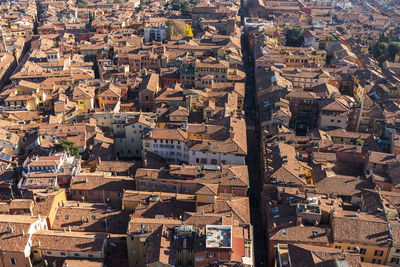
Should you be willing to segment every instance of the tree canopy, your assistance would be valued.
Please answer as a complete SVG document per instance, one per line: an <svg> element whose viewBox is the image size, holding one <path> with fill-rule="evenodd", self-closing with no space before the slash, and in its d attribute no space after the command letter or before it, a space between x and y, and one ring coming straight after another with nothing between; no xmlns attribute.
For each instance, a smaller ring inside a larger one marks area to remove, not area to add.
<svg viewBox="0 0 400 267"><path fill-rule="evenodd" d="M304 31L302 27L293 27L292 29L288 29L286 33L286 46L300 47L303 45L304 39Z"/></svg>
<svg viewBox="0 0 400 267"><path fill-rule="evenodd" d="M396 42L393 40L393 36L392 32L390 32L386 35L383 33L381 34L379 39L377 43L372 47L372 53L375 59L381 64L386 60L391 61L393 62L395 58L396 54L400 52L400 42Z"/></svg>
<svg viewBox="0 0 400 267"><path fill-rule="evenodd" d="M185 36L186 30L186 25L184 21L178 20L169 20L167 24L168 27L167 32L167 39L169 39L173 36Z"/></svg>
<svg viewBox="0 0 400 267"><path fill-rule="evenodd" d="M172 0L171 5L172 6L172 10L180 10L183 15L187 15L190 14L191 10L191 7L198 4L200 2L197 0Z"/></svg>
<svg viewBox="0 0 400 267"><path fill-rule="evenodd" d="M79 157L79 153L80 147L76 145L75 144L74 142L67 140L63 139L59 141L59 143L54 145L55 149L58 151L64 151L70 153L68 154L77 158Z"/></svg>

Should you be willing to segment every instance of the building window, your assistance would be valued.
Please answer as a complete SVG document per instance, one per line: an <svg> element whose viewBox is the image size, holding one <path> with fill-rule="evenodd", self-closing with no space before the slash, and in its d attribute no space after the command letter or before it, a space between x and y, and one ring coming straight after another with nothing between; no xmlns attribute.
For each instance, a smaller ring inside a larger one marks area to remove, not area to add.
<svg viewBox="0 0 400 267"><path fill-rule="evenodd" d="M146 182L142 181L139 182L139 187L146 187Z"/></svg>
<svg viewBox="0 0 400 267"><path fill-rule="evenodd" d="M145 145L145 147L150 147L150 143L146 142Z"/></svg>
<svg viewBox="0 0 400 267"><path fill-rule="evenodd" d="M162 184L161 186L162 190L167 190L168 189L168 185L166 184Z"/></svg>
<svg viewBox="0 0 400 267"><path fill-rule="evenodd" d="M374 264L380 264L381 262L381 260L379 259L373 259L372 262Z"/></svg>
<svg viewBox="0 0 400 267"><path fill-rule="evenodd" d="M396 249L396 252L394 253L400 253L400 249Z"/></svg>
<svg viewBox="0 0 400 267"><path fill-rule="evenodd" d="M64 252L60 252L61 255L64 256L67 254Z"/></svg>
<svg viewBox="0 0 400 267"><path fill-rule="evenodd" d="M366 254L366 249L365 248L361 248L360 250L360 254Z"/></svg>
<svg viewBox="0 0 400 267"><path fill-rule="evenodd" d="M400 258L396 257L395 257L391 258L391 259L390 263L393 264L399 264L400 260Z"/></svg>
<svg viewBox="0 0 400 267"><path fill-rule="evenodd" d="M74 256L79 257L79 253L74 253Z"/></svg>
<svg viewBox="0 0 400 267"><path fill-rule="evenodd" d="M381 250L375 250L374 255L375 256L382 256L383 255L383 251Z"/></svg>
<svg viewBox="0 0 400 267"><path fill-rule="evenodd" d="M9 258L9 261L11 265L17 265L17 260L14 258Z"/></svg>
<svg viewBox="0 0 400 267"><path fill-rule="evenodd" d="M177 254L181 254L182 253L181 249L177 249Z"/></svg>
<svg viewBox="0 0 400 267"><path fill-rule="evenodd" d="M47 254L50 255L53 253L51 251L47 251Z"/></svg>
<svg viewBox="0 0 400 267"><path fill-rule="evenodd" d="M191 266L193 265L193 261L192 260L188 260L188 265Z"/></svg>

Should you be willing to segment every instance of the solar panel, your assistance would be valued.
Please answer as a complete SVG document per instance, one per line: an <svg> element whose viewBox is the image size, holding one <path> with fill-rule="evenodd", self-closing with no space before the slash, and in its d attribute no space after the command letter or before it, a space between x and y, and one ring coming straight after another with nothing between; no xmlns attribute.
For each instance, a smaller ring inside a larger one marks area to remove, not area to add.
<svg viewBox="0 0 400 267"><path fill-rule="evenodd" d="M12 157L11 155L7 154L5 154L5 160L10 161Z"/></svg>
<svg viewBox="0 0 400 267"><path fill-rule="evenodd" d="M7 154L3 153L0 153L0 159L5 159L5 155Z"/></svg>

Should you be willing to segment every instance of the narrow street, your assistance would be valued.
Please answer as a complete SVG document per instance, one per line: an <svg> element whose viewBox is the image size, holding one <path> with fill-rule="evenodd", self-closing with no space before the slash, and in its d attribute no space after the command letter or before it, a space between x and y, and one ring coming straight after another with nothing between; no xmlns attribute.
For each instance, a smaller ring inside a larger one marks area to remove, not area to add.
<svg viewBox="0 0 400 267"><path fill-rule="evenodd" d="M260 142L259 137L259 130L258 121L256 115L256 102L253 69L246 36L242 32L242 50L244 61L244 66L246 74L245 94L245 104L244 106L246 118L247 139L248 153L246 160L246 164L248 165L249 181L249 193L251 222L253 226L253 238L254 246L255 266L267 266L267 255L265 233L265 229L262 222L260 207L260 200L262 188L260 178L260 165L259 146ZM241 17L243 23L246 12L244 5L245 1L242 1Z"/></svg>

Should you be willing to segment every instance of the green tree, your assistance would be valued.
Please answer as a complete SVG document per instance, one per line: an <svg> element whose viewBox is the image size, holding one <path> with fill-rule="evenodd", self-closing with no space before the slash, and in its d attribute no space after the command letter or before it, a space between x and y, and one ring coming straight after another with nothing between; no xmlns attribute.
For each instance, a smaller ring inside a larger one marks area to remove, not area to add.
<svg viewBox="0 0 400 267"><path fill-rule="evenodd" d="M180 10L182 14L186 14L190 13L190 4L189 2L185 0L184 2L183 0L180 4Z"/></svg>
<svg viewBox="0 0 400 267"><path fill-rule="evenodd" d="M181 5L179 0L173 0L171 4L172 6L172 10L180 10Z"/></svg>
<svg viewBox="0 0 400 267"><path fill-rule="evenodd" d="M70 153L68 154L77 158L79 157L79 153L80 147L76 145L75 144L74 142L64 139L63 139L59 141L59 143L54 145L55 149L58 151L64 151Z"/></svg>
<svg viewBox="0 0 400 267"><path fill-rule="evenodd" d="M186 25L183 21L179 20L169 20L167 24L168 27L167 32L167 39L171 39L172 36L185 36L186 32Z"/></svg>
<svg viewBox="0 0 400 267"><path fill-rule="evenodd" d="M387 48L388 60L390 61L394 61L395 59L396 53L397 55L400 51L400 42L392 42L390 43L389 43Z"/></svg>
<svg viewBox="0 0 400 267"><path fill-rule="evenodd" d="M286 33L286 45L288 46L299 47L303 45L304 39L304 31L302 27L293 27L292 29L288 29Z"/></svg>
<svg viewBox="0 0 400 267"><path fill-rule="evenodd" d="M374 57L377 58L381 57L385 55L388 47L388 43L386 42L379 42L375 45L374 52Z"/></svg>

